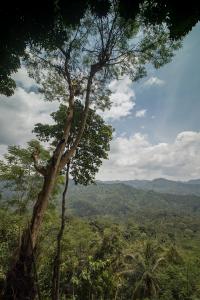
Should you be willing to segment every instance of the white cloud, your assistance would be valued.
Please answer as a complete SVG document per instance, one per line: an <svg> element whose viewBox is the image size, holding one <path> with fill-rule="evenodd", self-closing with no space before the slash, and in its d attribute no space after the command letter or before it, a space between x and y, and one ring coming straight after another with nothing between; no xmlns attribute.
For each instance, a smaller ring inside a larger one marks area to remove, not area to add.
<svg viewBox="0 0 200 300"><path fill-rule="evenodd" d="M126 137L117 137L112 141L111 146L110 159L104 162L99 174L98 178L102 180L117 180L140 179L151 179L161 177L163 177L174 180L185 180L193 178L200 178L200 158L199 154L200 142L200 132L185 131L178 134L173 143L165 143L151 144L148 139L148 136L138 133L128 138Z"/></svg>
<svg viewBox="0 0 200 300"><path fill-rule="evenodd" d="M147 116L146 115L147 110L145 109L141 110L136 111L135 116L139 118Z"/></svg>
<svg viewBox="0 0 200 300"><path fill-rule="evenodd" d="M102 113L100 113L106 120L109 119L117 119L130 115L132 110L135 105L135 94L133 89L131 80L127 77L125 77L121 80L113 80L110 84L109 88L110 88L112 92L111 97L112 106L111 109L106 111Z"/></svg>
<svg viewBox="0 0 200 300"><path fill-rule="evenodd" d="M153 76L151 77L143 83L143 86L160 86L165 84L165 81L162 80L157 77L153 77Z"/></svg>
<svg viewBox="0 0 200 300"><path fill-rule="evenodd" d="M49 123L52 122L50 115L51 112L57 110L58 104L57 102L45 102L40 94L32 92L28 92L23 89L19 87L16 90L14 95L8 98L4 96L0 97L1 106L0 123L0 129L1 127L0 136L0 152L4 151L5 145L14 144L24 144L28 140L34 137L31 132L33 129L35 123L41 122L45 122Z"/></svg>
<svg viewBox="0 0 200 300"><path fill-rule="evenodd" d="M1 159L3 155L7 152L7 145L1 145L0 143L0 159Z"/></svg>
<svg viewBox="0 0 200 300"><path fill-rule="evenodd" d="M12 77L16 82L18 84L24 88L27 89L32 88L30 87L35 86L37 85L35 81L35 80L30 77L29 76L25 67L21 67L18 71L18 72L13 75Z"/></svg>

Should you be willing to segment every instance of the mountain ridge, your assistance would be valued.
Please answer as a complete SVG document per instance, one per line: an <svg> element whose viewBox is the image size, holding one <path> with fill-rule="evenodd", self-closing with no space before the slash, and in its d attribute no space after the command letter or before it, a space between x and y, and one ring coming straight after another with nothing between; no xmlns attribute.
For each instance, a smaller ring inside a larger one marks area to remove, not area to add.
<svg viewBox="0 0 200 300"><path fill-rule="evenodd" d="M68 200L69 208L71 213L82 217L104 216L107 215L122 218L122 219L133 216L150 215L154 215L156 216L165 214L182 216L191 215L195 217L200 215L200 196L194 195L181 195L165 193L161 193L151 190L138 189L123 183L113 183L108 184L97 182L96 184L85 186L70 184L69 189Z"/></svg>
<svg viewBox="0 0 200 300"><path fill-rule="evenodd" d="M166 193L180 195L195 195L200 196L200 179L194 179L186 181L173 181L168 179L162 178L155 178L157 179L149 180L128 180L102 181L97 181L106 184L113 184L122 183L129 186L140 189L145 190L152 190L161 193Z"/></svg>

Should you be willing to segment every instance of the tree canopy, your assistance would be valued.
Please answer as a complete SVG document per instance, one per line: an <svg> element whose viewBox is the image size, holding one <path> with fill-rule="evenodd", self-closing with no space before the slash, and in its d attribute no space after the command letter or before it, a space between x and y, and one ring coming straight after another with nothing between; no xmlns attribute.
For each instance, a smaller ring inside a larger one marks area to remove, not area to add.
<svg viewBox="0 0 200 300"><path fill-rule="evenodd" d="M108 159L108 152L110 148L109 144L111 140L112 136L112 127L106 124L102 117L96 113L93 109L89 109L89 111L85 129L81 140L78 146L74 156L70 159L70 173L75 183L87 185L89 183L95 183L95 176L98 171L103 159ZM49 142L50 140L52 146L55 146L62 138L63 131L66 115L67 105L61 104L58 111L51 114L52 117L55 122L53 125L37 123L33 131L41 141ZM73 143L75 138L77 134L79 122L81 115L83 111L83 106L80 101L77 100L75 103L75 111L70 132L68 147L70 148Z"/></svg>
<svg viewBox="0 0 200 300"><path fill-rule="evenodd" d="M21 64L20 60L25 54L25 48L31 44L38 45L47 48L55 47L55 44L59 45L63 38L62 31L59 25L61 18L68 27L78 25L88 8L94 16L106 16L109 12L112 1L108 0L90 0L86 1L80 0L68 1L60 0L58 1L50 0L48 1L33 1L26 5L23 1L19 1L13 5L12 1L5 1L1 4L0 37L1 42L0 47L0 69L0 92L8 96L13 94L16 85L11 75L19 68ZM170 31L171 37L178 39L186 35L199 20L200 14L200 9L199 2L195 0L190 1L186 1L180 4L180 1L158 0L149 1L141 0L134 1L126 0L114 1L119 4L118 9L119 13L124 20L129 20L134 21L140 14L146 24L152 25L165 23Z"/></svg>

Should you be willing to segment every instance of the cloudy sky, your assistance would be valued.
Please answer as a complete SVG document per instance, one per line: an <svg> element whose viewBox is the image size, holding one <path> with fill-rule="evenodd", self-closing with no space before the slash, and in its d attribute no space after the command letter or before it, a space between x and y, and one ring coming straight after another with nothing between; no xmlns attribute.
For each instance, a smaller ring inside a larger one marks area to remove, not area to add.
<svg viewBox="0 0 200 300"><path fill-rule="evenodd" d="M113 103L111 110L104 113L104 119L115 127L115 135L111 145L109 160L105 161L98 175L97 179L106 180L151 179L161 177L176 180L183 180L200 178L200 54L200 24L197 24L183 42L183 47L176 54L172 62L157 70L149 69L148 76L139 82L134 84L126 77L122 80L112 82L110 86L113 92L111 99ZM57 109L59 103L52 103L44 102L41 96L35 93L34 81L27 76L26 70L22 68L14 77L18 84L15 94L11 97L0 96L0 155L6 152L7 145L16 144L24 144L33 137L32 130L35 123L40 122L52 122L49 114Z"/></svg>

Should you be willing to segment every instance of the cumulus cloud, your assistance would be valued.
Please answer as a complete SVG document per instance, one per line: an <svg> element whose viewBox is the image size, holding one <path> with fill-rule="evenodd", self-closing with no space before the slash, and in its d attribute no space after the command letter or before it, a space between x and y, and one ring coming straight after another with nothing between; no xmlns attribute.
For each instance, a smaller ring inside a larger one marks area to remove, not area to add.
<svg viewBox="0 0 200 300"><path fill-rule="evenodd" d="M122 78L124 79L118 81L114 80L111 82L109 87L112 92L111 97L112 106L110 110L105 111L102 115L102 113L100 114L106 119L117 119L130 115L132 110L135 105L135 94L133 89L131 80L127 77Z"/></svg>
<svg viewBox="0 0 200 300"><path fill-rule="evenodd" d="M16 90L14 95L8 98L4 96L0 97L1 108L0 121L0 129L1 127L0 136L0 153L5 149L5 145L14 144L24 144L28 140L34 137L31 132L33 129L35 123L42 122L52 122L50 115L51 112L57 110L58 103L54 102L49 103L44 101L41 95L33 92L28 92L23 89L19 87Z"/></svg>
<svg viewBox="0 0 200 300"><path fill-rule="evenodd" d="M163 177L174 180L185 180L193 178L200 178L200 158L199 154L200 142L200 132L186 131L178 134L175 140L171 143L160 143L154 144L150 143L148 136L140 133L137 133L130 137L118 137L113 140L111 145L110 160L105 161L99 174L99 179L104 180L151 179L161 177Z"/></svg>
<svg viewBox="0 0 200 300"><path fill-rule="evenodd" d="M35 80L30 77L29 76L25 67L21 67L12 77L16 82L18 86L20 86L27 90L28 90L32 87L37 85L35 81Z"/></svg>
<svg viewBox="0 0 200 300"><path fill-rule="evenodd" d="M135 116L138 118L145 117L146 115L147 110L145 109L141 110L136 111Z"/></svg>
<svg viewBox="0 0 200 300"><path fill-rule="evenodd" d="M165 84L165 81L162 80L157 77L153 77L153 76L151 77L143 83L143 86L149 87L150 86L161 86Z"/></svg>

